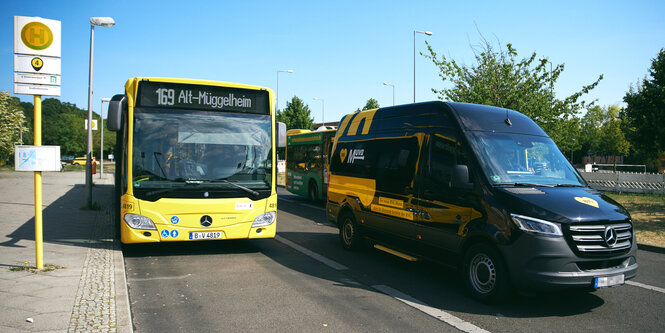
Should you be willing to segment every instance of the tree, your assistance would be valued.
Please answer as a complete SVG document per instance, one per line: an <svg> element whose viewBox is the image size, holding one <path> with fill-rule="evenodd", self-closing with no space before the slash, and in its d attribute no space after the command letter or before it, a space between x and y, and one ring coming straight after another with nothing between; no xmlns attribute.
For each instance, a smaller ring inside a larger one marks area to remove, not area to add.
<svg viewBox="0 0 665 333"><path fill-rule="evenodd" d="M314 119L310 117L311 113L310 109L301 99L296 96L295 95L289 103L287 100L287 105L285 109L277 112L276 118L277 120L286 124L287 129L309 129L313 127L314 123Z"/></svg>
<svg viewBox="0 0 665 333"><path fill-rule="evenodd" d="M631 143L639 156L646 160L654 160L660 155L665 154L665 129L664 125L665 115L665 49L661 49L655 59L652 59L652 64L649 73L649 77L645 77L642 81L640 85L635 88L631 87L623 99L627 106L622 115L625 120L624 128Z"/></svg>
<svg viewBox="0 0 665 333"><path fill-rule="evenodd" d="M472 66L459 65L455 60L450 60L443 55L439 58L431 46L426 41L429 54L422 54L433 61L440 71L439 75L443 81L450 81L453 87L431 90L439 95L440 99L461 102L489 105L516 110L532 118L538 125L542 127L564 152L574 150L577 145L567 130L580 110L593 105L579 99L594 88L604 76L600 75L594 83L582 87L580 91L562 99L556 99L553 90L556 81L564 70L564 63L548 68L548 59L538 58L534 51L529 57L518 60L517 50L510 44L506 44L506 49L501 48L497 50L488 42L482 38L482 47L473 48L476 64Z"/></svg>
<svg viewBox="0 0 665 333"><path fill-rule="evenodd" d="M583 143L582 152L591 152L592 155L600 156L605 155L627 155L629 152L630 144L621 129L622 120L620 117L621 109L615 105L604 108L598 106L594 106L588 109L582 120L582 129L580 138Z"/></svg>
<svg viewBox="0 0 665 333"><path fill-rule="evenodd" d="M373 98L369 98L371 99L368 99L365 105L362 109L358 108L355 112L360 112L365 110L378 109L380 106L377 100Z"/></svg>
<svg viewBox="0 0 665 333"><path fill-rule="evenodd" d="M20 141L21 132L26 130L25 121L25 117L20 106L17 98L11 96L9 92L3 90L0 94L0 162L4 163L12 159L14 152L14 145L23 143Z"/></svg>

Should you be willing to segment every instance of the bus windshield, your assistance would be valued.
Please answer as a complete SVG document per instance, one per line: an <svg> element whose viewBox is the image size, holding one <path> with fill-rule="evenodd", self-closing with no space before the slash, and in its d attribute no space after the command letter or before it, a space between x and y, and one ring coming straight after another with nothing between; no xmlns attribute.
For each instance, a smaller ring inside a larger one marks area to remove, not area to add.
<svg viewBox="0 0 665 333"><path fill-rule="evenodd" d="M232 197L240 194L256 198L260 191L268 195L271 188L271 117L266 115L242 113L144 108L135 108L134 113L133 168L133 186L137 197L183 197L183 191L202 190L206 193L215 193L214 197Z"/></svg>
<svg viewBox="0 0 665 333"><path fill-rule="evenodd" d="M546 137L508 133L485 132L473 131L470 136L471 142L482 166L491 182L496 185L533 186L585 186L583 181L573 167L561 153L556 145L550 138Z"/></svg>

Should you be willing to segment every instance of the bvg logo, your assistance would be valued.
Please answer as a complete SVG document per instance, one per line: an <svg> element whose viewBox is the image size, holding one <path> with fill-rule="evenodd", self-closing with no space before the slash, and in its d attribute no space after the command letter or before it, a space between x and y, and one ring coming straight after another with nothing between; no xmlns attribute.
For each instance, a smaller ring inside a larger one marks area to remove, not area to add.
<svg viewBox="0 0 665 333"><path fill-rule="evenodd" d="M43 50L48 48L53 43L54 39L53 34L49 27L44 24L40 22L31 22L26 24L21 31L21 38L24 44L28 47L34 50Z"/></svg>

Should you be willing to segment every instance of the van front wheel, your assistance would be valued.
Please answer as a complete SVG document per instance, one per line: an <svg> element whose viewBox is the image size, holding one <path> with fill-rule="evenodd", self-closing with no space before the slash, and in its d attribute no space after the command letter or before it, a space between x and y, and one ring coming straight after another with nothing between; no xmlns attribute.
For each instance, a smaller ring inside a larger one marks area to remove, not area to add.
<svg viewBox="0 0 665 333"><path fill-rule="evenodd" d="M468 250L464 258L464 263L463 272L467 288L474 298L489 303L496 303L506 300L512 291L507 270L499 253L495 248L487 244L482 243L471 246Z"/></svg>
<svg viewBox="0 0 665 333"><path fill-rule="evenodd" d="M340 239L342 244L345 249L350 250L357 250L360 246L361 239L353 215L347 212L342 216L340 226Z"/></svg>

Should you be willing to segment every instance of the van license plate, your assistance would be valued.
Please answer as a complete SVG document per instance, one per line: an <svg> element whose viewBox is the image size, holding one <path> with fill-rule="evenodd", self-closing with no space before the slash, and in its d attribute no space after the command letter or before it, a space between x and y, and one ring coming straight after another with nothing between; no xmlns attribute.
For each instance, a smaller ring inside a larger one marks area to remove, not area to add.
<svg viewBox="0 0 665 333"><path fill-rule="evenodd" d="M620 275L611 276L605 277L598 277L594 279L594 287L597 288L601 288L617 286L625 284L624 283L624 275L622 274Z"/></svg>
<svg viewBox="0 0 665 333"><path fill-rule="evenodd" d="M215 239L222 239L223 237L223 233L221 232L190 232L189 235L189 239L192 240Z"/></svg>

